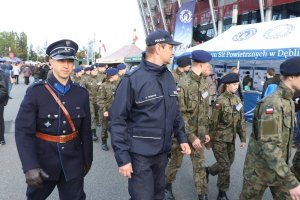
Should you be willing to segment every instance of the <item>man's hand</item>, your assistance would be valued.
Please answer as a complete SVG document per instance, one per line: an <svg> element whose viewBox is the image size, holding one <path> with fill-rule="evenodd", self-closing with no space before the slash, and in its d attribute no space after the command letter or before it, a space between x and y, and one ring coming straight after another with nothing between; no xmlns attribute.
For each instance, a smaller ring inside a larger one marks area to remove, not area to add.
<svg viewBox="0 0 300 200"><path fill-rule="evenodd" d="M191 154L191 150L189 144L187 143L181 143L180 146L182 150L181 152L186 155L190 155Z"/></svg>
<svg viewBox="0 0 300 200"><path fill-rule="evenodd" d="M36 187L38 188L42 187L43 179L45 179L49 178L49 175L44 172L41 168L35 168L37 169L32 169L25 172L26 183L30 186L32 187Z"/></svg>
<svg viewBox="0 0 300 200"><path fill-rule="evenodd" d="M247 144L242 142L240 145L240 149L244 148L246 145Z"/></svg>
<svg viewBox="0 0 300 200"><path fill-rule="evenodd" d="M133 171L131 163L129 163L120 167L119 168L119 173L126 177L131 178L131 173L132 175Z"/></svg>
<svg viewBox="0 0 300 200"><path fill-rule="evenodd" d="M192 145L196 151L202 150L201 149L202 147L201 142L199 138L198 138L194 140L192 144Z"/></svg>
<svg viewBox="0 0 300 200"><path fill-rule="evenodd" d="M291 197L292 200L300 200L300 185L298 185L298 186L294 188L289 190Z"/></svg>
<svg viewBox="0 0 300 200"><path fill-rule="evenodd" d="M105 117L108 117L109 115L107 111L103 113L104 118Z"/></svg>
<svg viewBox="0 0 300 200"><path fill-rule="evenodd" d="M205 144L209 143L210 141L210 137L207 133L207 135L205 135Z"/></svg>

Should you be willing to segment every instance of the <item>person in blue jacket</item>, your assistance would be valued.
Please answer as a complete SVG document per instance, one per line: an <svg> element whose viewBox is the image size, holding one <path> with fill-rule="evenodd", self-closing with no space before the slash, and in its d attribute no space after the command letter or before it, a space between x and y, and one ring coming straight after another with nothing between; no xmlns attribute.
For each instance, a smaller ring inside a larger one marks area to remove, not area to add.
<svg viewBox="0 0 300 200"><path fill-rule="evenodd" d="M52 66L53 72L46 80L33 83L27 90L18 112L15 123L15 136L17 148L28 187L26 194L28 200L42 200L47 199L57 185L60 200L84 200L86 197L84 190L84 177L88 172L91 166L93 158L93 147L91 129L91 121L89 103L89 95L86 89L71 81L70 74L73 72L75 56L79 46L73 40L60 40L48 46L46 53L50 57L49 62ZM51 92L55 94L62 106L60 106L54 98Z"/></svg>
<svg viewBox="0 0 300 200"><path fill-rule="evenodd" d="M132 200L164 200L165 170L168 159L168 154L171 150L172 136L173 131L177 138L184 154L190 154L191 150L188 144L184 128L184 123L178 105L178 96L174 79L171 73L166 66L174 55L173 46L181 44L175 41L167 31L159 30L149 34L146 39L146 51L143 55L143 59L140 65L127 72L120 82L116 91L114 100L110 109L109 128L111 135L111 141L117 163L119 167L119 173L128 178L128 190Z"/></svg>

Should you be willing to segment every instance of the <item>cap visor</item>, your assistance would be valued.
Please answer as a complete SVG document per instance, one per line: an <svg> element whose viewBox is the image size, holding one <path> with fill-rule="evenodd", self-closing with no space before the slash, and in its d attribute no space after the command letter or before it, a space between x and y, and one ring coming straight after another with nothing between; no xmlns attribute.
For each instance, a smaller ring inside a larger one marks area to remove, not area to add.
<svg viewBox="0 0 300 200"><path fill-rule="evenodd" d="M182 43L175 41L170 42L172 43L168 43L174 46L178 46L178 45L182 44Z"/></svg>
<svg viewBox="0 0 300 200"><path fill-rule="evenodd" d="M53 58L51 59L58 60L78 60L76 56L68 56L60 55L56 55L50 58Z"/></svg>

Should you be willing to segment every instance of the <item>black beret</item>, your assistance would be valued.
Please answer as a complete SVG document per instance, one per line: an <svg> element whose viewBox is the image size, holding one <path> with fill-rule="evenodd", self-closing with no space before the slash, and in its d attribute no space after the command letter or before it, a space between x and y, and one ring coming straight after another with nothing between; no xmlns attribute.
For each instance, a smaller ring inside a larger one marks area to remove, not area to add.
<svg viewBox="0 0 300 200"><path fill-rule="evenodd" d="M226 84L239 82L239 75L234 73L230 73L222 77L221 82L222 80L222 83Z"/></svg>
<svg viewBox="0 0 300 200"><path fill-rule="evenodd" d="M64 39L55 42L49 45L46 50L46 54L51 58L56 60L69 59L73 60L77 60L76 55L78 48L78 44L73 41L68 39Z"/></svg>
<svg viewBox="0 0 300 200"><path fill-rule="evenodd" d="M300 57L292 57L294 58L290 58L283 62L280 66L280 73L285 76L291 76L296 75L294 76L300 75Z"/></svg>
<svg viewBox="0 0 300 200"><path fill-rule="evenodd" d="M165 43L176 46L181 44L180 42L174 41L171 35L167 31L163 30L158 30L149 34L146 38L146 45L149 46L156 45L154 44L161 43Z"/></svg>
<svg viewBox="0 0 300 200"><path fill-rule="evenodd" d="M211 61L212 57L211 54L206 51L202 50L194 50L192 53L192 60L196 62L200 62L203 63Z"/></svg>
<svg viewBox="0 0 300 200"><path fill-rule="evenodd" d="M176 62L179 68L180 67L185 67L191 65L191 59L190 58L186 56L181 56L183 57L179 57Z"/></svg>

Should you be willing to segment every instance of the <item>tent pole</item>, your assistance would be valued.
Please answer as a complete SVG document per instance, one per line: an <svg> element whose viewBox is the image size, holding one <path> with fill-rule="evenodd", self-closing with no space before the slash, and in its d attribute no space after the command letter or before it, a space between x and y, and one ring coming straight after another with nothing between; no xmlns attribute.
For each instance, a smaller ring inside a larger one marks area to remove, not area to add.
<svg viewBox="0 0 300 200"><path fill-rule="evenodd" d="M264 22L265 21L264 16L264 1L263 0L259 0L260 14L261 18L261 22Z"/></svg>
<svg viewBox="0 0 300 200"><path fill-rule="evenodd" d="M155 31L156 29L155 24L154 26L153 16L151 10L150 5L148 0L146 0L149 14L150 16L151 22L153 29L152 31Z"/></svg>
<svg viewBox="0 0 300 200"><path fill-rule="evenodd" d="M216 25L215 14L214 9L214 5L212 0L209 0L209 3L211 15L213 24L214 32L215 33L214 36L215 38L218 34Z"/></svg>
<svg viewBox="0 0 300 200"><path fill-rule="evenodd" d="M138 0L140 10L141 10L143 18L144 26L146 26L146 35L150 34L149 33L149 29L148 24L146 20L145 13L142 2L140 1L142 0Z"/></svg>
<svg viewBox="0 0 300 200"><path fill-rule="evenodd" d="M181 7L181 0L177 0L179 8Z"/></svg>
<svg viewBox="0 0 300 200"><path fill-rule="evenodd" d="M161 4L161 0L158 0L159 6L161 13L161 15L164 27L165 30L168 31L167 29L165 17L164 11Z"/></svg>

